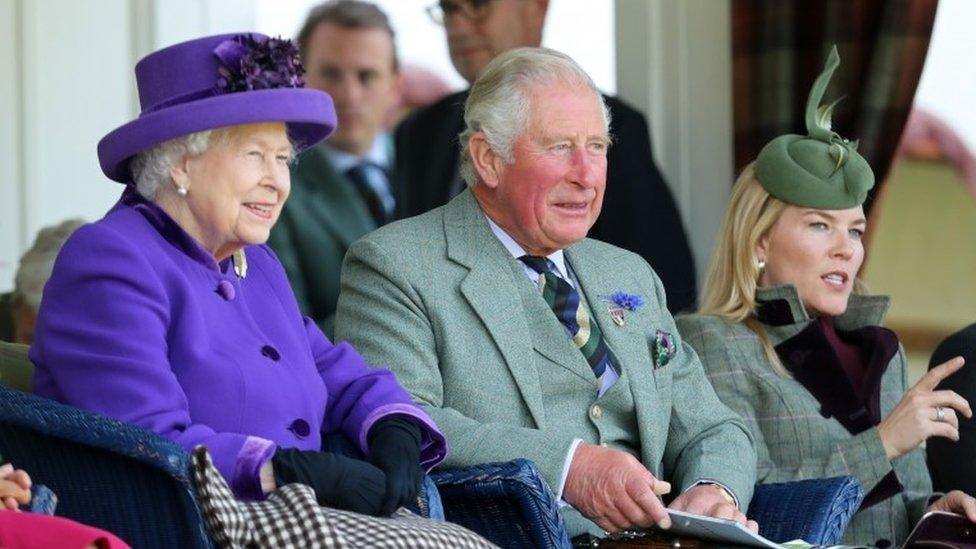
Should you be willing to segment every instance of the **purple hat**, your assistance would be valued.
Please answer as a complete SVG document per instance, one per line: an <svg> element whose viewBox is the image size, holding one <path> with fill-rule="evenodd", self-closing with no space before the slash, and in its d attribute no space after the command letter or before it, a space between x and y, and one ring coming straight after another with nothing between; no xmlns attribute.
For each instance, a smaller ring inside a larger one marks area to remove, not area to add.
<svg viewBox="0 0 976 549"><path fill-rule="evenodd" d="M201 131L233 125L266 122L285 122L289 136L299 152L330 136L336 125L336 116L331 98L322 91L304 88L304 70L299 61L297 49L291 41L251 33L211 36L180 43L149 54L137 63L135 71L142 112L138 118L110 132L98 144L98 156L102 171L111 179L125 184L132 180L128 162L138 153L166 141Z"/></svg>

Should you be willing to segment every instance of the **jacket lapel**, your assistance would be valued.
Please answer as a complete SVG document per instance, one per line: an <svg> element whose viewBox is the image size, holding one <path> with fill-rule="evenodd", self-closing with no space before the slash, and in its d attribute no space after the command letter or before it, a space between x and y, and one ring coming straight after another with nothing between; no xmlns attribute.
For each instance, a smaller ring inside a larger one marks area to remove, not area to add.
<svg viewBox="0 0 976 549"><path fill-rule="evenodd" d="M316 147L301 155L296 171L299 180L309 194L322 196L322 200L311 201L316 211L316 219L347 247L364 234L374 230L376 226L364 201L352 182L342 174L338 173L320 149Z"/></svg>
<svg viewBox="0 0 976 549"><path fill-rule="evenodd" d="M460 285L461 292L481 321L505 360L535 423L541 428L545 422L544 409L538 373L536 369L529 326L524 315L512 314L522 308L516 277L507 258L508 252L492 233L482 212L470 191L464 191L448 205L444 213L445 235L448 245L448 258L471 269ZM485 260L497 257L503 260Z"/></svg>
<svg viewBox="0 0 976 549"><path fill-rule="evenodd" d="M566 251L567 259L588 302L595 322L601 327L607 347L614 355L621 378L617 383L626 382L633 397L639 429L642 460L648 465L655 464L651 470L656 476L661 473L660 464L668 434L668 422L660 419L670 417L672 404L670 384L671 376L671 366L655 369L649 349L649 334L658 327L652 309L651 296L643 296L647 303L636 311L625 311L624 325L620 326L613 322L605 299L618 290L634 292L638 289L636 282L628 284L628 276L616 273L613 265L600 260L601 255L587 253L588 242L584 240Z"/></svg>
<svg viewBox="0 0 976 549"><path fill-rule="evenodd" d="M650 359L647 337L635 316L643 313L640 311L627 311L623 326L618 326L612 319L605 299L617 290L627 290L627 288L612 287L613 282L608 274L608 266L595 261L593 254L586 254L580 247L586 245L585 241L565 251L567 259L587 300L593 318L602 330L606 344L617 359L616 367L622 369L625 364L640 368L647 367L648 371L653 369Z"/></svg>

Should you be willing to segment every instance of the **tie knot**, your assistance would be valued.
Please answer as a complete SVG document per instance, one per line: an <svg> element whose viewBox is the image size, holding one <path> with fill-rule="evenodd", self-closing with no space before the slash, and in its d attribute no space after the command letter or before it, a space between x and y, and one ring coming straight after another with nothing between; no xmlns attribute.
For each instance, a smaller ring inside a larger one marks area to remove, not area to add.
<svg viewBox="0 0 976 549"><path fill-rule="evenodd" d="M356 164L347 170L346 174L354 183L362 185L366 183L371 164L367 162L361 162Z"/></svg>
<svg viewBox="0 0 976 549"><path fill-rule="evenodd" d="M523 255L519 259L527 266L540 275L545 273L554 271L554 265L548 258L540 256Z"/></svg>

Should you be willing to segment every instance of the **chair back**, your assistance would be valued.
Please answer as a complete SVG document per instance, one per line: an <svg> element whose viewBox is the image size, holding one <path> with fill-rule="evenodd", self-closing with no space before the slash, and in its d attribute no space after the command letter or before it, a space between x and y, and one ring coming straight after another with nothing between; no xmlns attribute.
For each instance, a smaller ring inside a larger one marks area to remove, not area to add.
<svg viewBox="0 0 976 549"><path fill-rule="evenodd" d="M58 496L57 515L112 532L134 548L207 548L212 547L194 496L195 490L191 479L189 455L180 447L155 434L137 427L5 387L0 384L0 452L6 460L27 471L34 481L50 487Z"/></svg>
<svg viewBox="0 0 976 549"><path fill-rule="evenodd" d="M431 475L442 500L446 520L464 526L503 548L523 548L562 549L571 547L564 521L554 496L530 460L517 459L509 462L478 465L461 470L436 472Z"/></svg>
<svg viewBox="0 0 976 549"><path fill-rule="evenodd" d="M800 539L817 546L831 546L840 544L845 530L863 499L863 492L858 479L848 476L757 485L747 513L748 518L758 521L761 535L774 542L779 543Z"/></svg>

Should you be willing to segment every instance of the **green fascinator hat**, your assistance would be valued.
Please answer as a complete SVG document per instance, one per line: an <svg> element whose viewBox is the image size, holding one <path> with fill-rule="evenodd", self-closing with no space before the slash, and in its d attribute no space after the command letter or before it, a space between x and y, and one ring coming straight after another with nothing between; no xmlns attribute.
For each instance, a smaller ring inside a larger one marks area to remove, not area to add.
<svg viewBox="0 0 976 549"><path fill-rule="evenodd" d="M813 84L806 106L805 121L808 135L783 135L772 140L762 149L756 161L755 170L759 182L769 194L785 202L802 207L830 210L848 209L863 204L874 183L874 175L869 164L857 151L857 143L843 138L831 130L831 112L839 100L824 106L819 105L833 73L840 61L836 46L831 51L824 69Z"/></svg>

